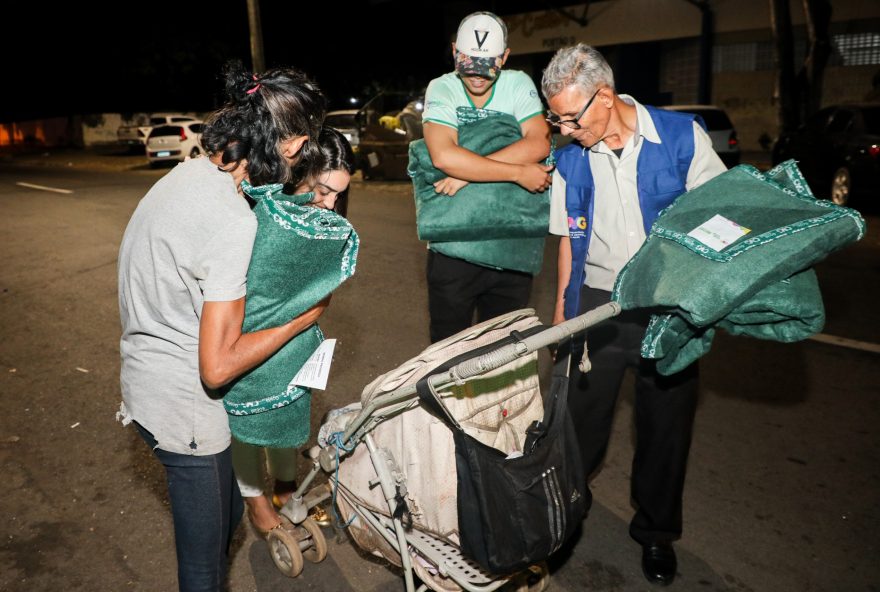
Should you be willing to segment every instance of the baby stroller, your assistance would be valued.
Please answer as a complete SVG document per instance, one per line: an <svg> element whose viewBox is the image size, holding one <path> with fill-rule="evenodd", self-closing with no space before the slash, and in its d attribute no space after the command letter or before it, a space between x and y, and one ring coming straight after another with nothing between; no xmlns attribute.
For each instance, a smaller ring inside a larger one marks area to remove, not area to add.
<svg viewBox="0 0 880 592"><path fill-rule="evenodd" d="M299 536L284 528L268 542L277 567L292 577L302 572L303 558L319 562L326 554L326 542L307 516L308 509L332 495L334 510L359 547L402 568L407 592L419 590L489 592L509 583L516 590L542 591L550 580L544 563L538 562L512 573L493 573L462 553L457 505L456 450L448 424L427 411L416 387L425 383L468 436L513 458L521 457L529 429L544 418L545 406L538 379L538 350L554 345L620 312L618 304L610 303L554 327L542 327L531 308L494 318L435 344L396 369L381 376L365 387L359 402L331 411L320 429L317 446L310 450L314 467L280 513L298 526ZM321 470L330 474L329 483L304 493Z"/></svg>

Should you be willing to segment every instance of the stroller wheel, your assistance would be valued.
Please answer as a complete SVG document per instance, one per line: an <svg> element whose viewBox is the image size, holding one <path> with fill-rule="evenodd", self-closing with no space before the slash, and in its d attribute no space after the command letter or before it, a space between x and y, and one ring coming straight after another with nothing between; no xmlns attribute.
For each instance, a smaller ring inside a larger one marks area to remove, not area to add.
<svg viewBox="0 0 880 592"><path fill-rule="evenodd" d="M531 565L513 577L511 591L520 592L543 592L549 586L550 576L548 566L544 561Z"/></svg>
<svg viewBox="0 0 880 592"><path fill-rule="evenodd" d="M306 518L299 526L303 527L311 537L312 541L312 546L302 552L302 554L307 560L313 563L317 563L323 560L327 554L327 544L323 533L319 525L311 518Z"/></svg>
<svg viewBox="0 0 880 592"><path fill-rule="evenodd" d="M304 565L302 552L300 551L299 542L292 532L287 529L282 527L271 530L267 539L271 556L277 568L285 575L289 577L296 577L302 572Z"/></svg>

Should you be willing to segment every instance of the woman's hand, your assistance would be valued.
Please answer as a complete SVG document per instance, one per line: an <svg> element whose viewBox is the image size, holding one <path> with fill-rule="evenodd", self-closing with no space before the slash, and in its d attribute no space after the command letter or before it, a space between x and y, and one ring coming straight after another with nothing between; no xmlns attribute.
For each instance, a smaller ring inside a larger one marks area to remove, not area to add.
<svg viewBox="0 0 880 592"><path fill-rule="evenodd" d="M299 327L298 333L315 323L324 312L328 306L330 302L332 294L329 294L323 299L311 308L289 322L289 324L295 324Z"/></svg>

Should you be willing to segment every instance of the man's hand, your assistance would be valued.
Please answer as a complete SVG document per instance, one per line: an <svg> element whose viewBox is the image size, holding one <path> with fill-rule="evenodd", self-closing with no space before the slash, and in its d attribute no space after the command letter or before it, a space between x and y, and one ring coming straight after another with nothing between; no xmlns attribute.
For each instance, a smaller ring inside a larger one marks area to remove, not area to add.
<svg viewBox="0 0 880 592"><path fill-rule="evenodd" d="M554 167L535 163L537 164L525 164L519 165L520 170L514 181L528 191L533 193L545 191L551 185L551 174Z"/></svg>
<svg viewBox="0 0 880 592"><path fill-rule="evenodd" d="M444 194L450 197L454 196L457 192L459 190L468 184L470 182L450 177L447 177L433 184L436 193Z"/></svg>
<svg viewBox="0 0 880 592"><path fill-rule="evenodd" d="M550 181L548 173L551 169L535 163L544 160L549 152L549 129L541 116L537 115L523 125L524 138L497 152L487 156L481 156L458 145L458 130L445 125L426 121L424 128L424 139L434 167L442 171L451 179L472 182L515 182L531 192L545 191ZM440 189L450 188L443 184ZM453 187L457 191L462 187ZM451 181L447 179L440 183Z"/></svg>
<svg viewBox="0 0 880 592"><path fill-rule="evenodd" d="M553 167L535 163L519 165L520 171L517 175L515 182L527 190L533 193L546 191L551 184ZM436 192L451 197L455 195L458 191L470 182L452 177L447 177L433 184L433 186Z"/></svg>

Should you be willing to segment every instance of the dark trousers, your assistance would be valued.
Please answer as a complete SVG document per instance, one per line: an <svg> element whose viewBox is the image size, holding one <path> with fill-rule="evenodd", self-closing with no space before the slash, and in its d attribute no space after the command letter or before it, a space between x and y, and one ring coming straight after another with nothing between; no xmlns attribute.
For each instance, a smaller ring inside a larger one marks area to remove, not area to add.
<svg viewBox="0 0 880 592"><path fill-rule="evenodd" d="M477 316L476 322L481 322L509 312L527 307L532 285L532 275L508 270L497 270L477 265L428 250L427 275L430 323L430 337L433 344L473 325L475 311Z"/></svg>
<svg viewBox="0 0 880 592"><path fill-rule="evenodd" d="M179 591L184 592L219 592L225 589L229 546L234 532L242 516L244 506L232 468L230 447L218 454L202 456L183 455L156 448L157 442L150 432L135 422L139 433L165 468L174 527L178 566Z"/></svg>
<svg viewBox="0 0 880 592"><path fill-rule="evenodd" d="M651 314L646 311L627 311L587 331L587 344L593 368L585 375L577 369L582 347L574 345L570 381L569 407L578 432L587 475L591 475L600 467L607 449L617 399L625 371L630 368L636 373L635 409L636 447L632 464L631 495L638 509L630 525L630 535L641 544L676 540L682 533L682 496L698 393L698 368L696 362L678 374L666 377L657 373L654 362L640 357L640 345ZM610 292L583 287L580 308L582 313L610 301Z"/></svg>

